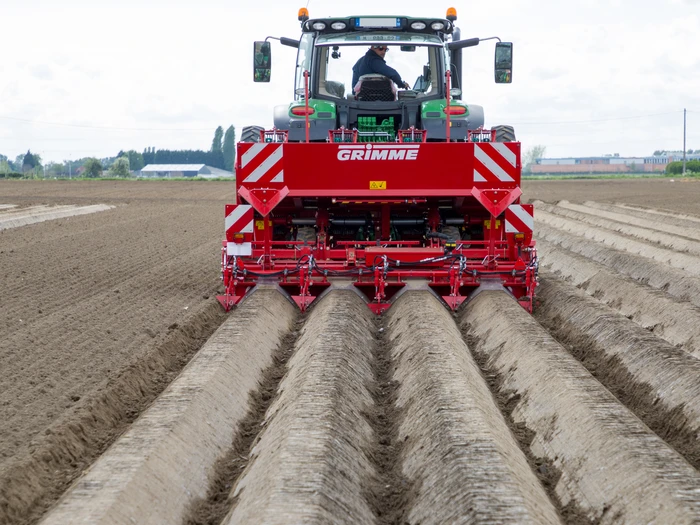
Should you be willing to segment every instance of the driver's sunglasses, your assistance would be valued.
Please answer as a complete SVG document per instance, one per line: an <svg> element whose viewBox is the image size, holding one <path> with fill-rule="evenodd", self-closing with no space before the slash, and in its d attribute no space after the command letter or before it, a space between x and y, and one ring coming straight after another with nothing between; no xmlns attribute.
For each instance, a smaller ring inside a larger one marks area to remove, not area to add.
<svg viewBox="0 0 700 525"><path fill-rule="evenodd" d="M379 46L374 49L376 49L380 51L387 51L390 49L386 46Z"/></svg>

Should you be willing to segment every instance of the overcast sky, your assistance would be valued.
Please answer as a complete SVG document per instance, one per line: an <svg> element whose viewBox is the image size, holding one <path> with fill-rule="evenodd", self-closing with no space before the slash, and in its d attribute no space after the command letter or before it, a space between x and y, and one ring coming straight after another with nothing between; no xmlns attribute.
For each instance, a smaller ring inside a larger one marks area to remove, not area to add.
<svg viewBox="0 0 700 525"><path fill-rule="evenodd" d="M89 156L114 156L120 149L209 149L216 126L272 125L272 106L292 100L295 50L273 42L273 81L266 85L252 83L252 41L270 36L300 37L297 10L308 1L268 0L253 2L239 0L2 0L2 44L0 48L0 153L12 158L28 149L53 162ZM486 125L512 124L525 150L534 145L545 145L548 157L588 156L618 153L623 156L644 156L658 149L682 149L684 108L688 108L687 148L700 149L700 0L482 1L436 3L414 0L397 2L309 0L311 17L375 14L444 17L447 6L456 6L463 38L497 36L514 43L514 81L510 86L493 83L493 41L465 50L465 100L485 107Z"/></svg>

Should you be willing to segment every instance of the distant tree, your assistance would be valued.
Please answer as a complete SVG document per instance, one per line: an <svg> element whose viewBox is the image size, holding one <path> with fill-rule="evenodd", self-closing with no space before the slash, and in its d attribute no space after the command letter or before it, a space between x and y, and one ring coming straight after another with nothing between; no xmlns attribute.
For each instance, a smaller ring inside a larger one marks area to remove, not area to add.
<svg viewBox="0 0 700 525"><path fill-rule="evenodd" d="M223 147L222 143L224 132L222 127L218 126L215 131L214 139L213 139L211 151L214 153L223 151Z"/></svg>
<svg viewBox="0 0 700 525"><path fill-rule="evenodd" d="M233 167L235 163L235 129L232 124L226 131L224 136L223 145L224 169L228 171L233 171Z"/></svg>
<svg viewBox="0 0 700 525"><path fill-rule="evenodd" d="M85 169L82 175L87 178L97 178L101 176L103 171L102 163L98 159L94 158L89 158L84 162L83 166Z"/></svg>
<svg viewBox="0 0 700 525"><path fill-rule="evenodd" d="M113 177L128 178L130 175L130 169L129 158L125 155L124 155L117 158L111 166L109 171L109 175Z"/></svg>
<svg viewBox="0 0 700 525"><path fill-rule="evenodd" d="M124 157L128 158L129 163L131 171L139 171L145 166L143 154L140 153L134 150L130 150L125 152L120 152L119 157Z"/></svg>
<svg viewBox="0 0 700 525"><path fill-rule="evenodd" d="M546 146L542 145L536 145L529 149L525 154L523 162L523 169L526 173L530 173L532 165L536 164L536 159L544 157L546 150Z"/></svg>
<svg viewBox="0 0 700 525"><path fill-rule="evenodd" d="M142 154L144 165L153 164L157 161L155 161L156 151L154 147L147 147L146 149L145 147L143 154Z"/></svg>
<svg viewBox="0 0 700 525"><path fill-rule="evenodd" d="M10 167L10 163L8 162L7 157L2 158L4 159L0 159L0 172L4 175L14 170Z"/></svg>
<svg viewBox="0 0 700 525"><path fill-rule="evenodd" d="M34 156L29 149L25 155L24 154L22 165L22 172L26 173L33 170L38 164L37 159L36 161L35 154Z"/></svg>
<svg viewBox="0 0 700 525"><path fill-rule="evenodd" d="M68 169L66 165L62 163L50 162L47 166L47 175L53 177L59 177L63 175L68 173Z"/></svg>
<svg viewBox="0 0 700 525"><path fill-rule="evenodd" d="M221 169L225 169L225 163L223 151L217 151L215 152L211 152L208 159L206 163L207 165Z"/></svg>

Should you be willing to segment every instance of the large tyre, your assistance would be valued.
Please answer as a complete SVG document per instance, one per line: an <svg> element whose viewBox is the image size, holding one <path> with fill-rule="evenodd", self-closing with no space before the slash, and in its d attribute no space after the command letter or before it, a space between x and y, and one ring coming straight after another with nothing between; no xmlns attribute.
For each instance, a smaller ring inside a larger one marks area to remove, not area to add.
<svg viewBox="0 0 700 525"><path fill-rule="evenodd" d="M264 128L260 126L248 126L244 127L243 126L240 142L260 142L260 131L264 130Z"/></svg>
<svg viewBox="0 0 700 525"><path fill-rule="evenodd" d="M296 241L303 241L308 244L313 243L311 242L316 242L317 238L316 229L313 227L299 227L297 231L297 236Z"/></svg>
<svg viewBox="0 0 700 525"><path fill-rule="evenodd" d="M513 126L502 125L498 125L493 127L492 129L496 130L496 142L516 142L516 138Z"/></svg>
<svg viewBox="0 0 700 525"><path fill-rule="evenodd" d="M461 235L459 227L455 226L444 226L440 232L448 237L448 242L456 242L461 240Z"/></svg>

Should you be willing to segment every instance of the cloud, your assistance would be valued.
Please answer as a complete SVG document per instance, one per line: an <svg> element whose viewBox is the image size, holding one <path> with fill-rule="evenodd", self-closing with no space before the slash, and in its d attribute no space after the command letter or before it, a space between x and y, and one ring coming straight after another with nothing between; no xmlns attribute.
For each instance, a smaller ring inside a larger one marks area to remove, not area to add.
<svg viewBox="0 0 700 525"><path fill-rule="evenodd" d="M563 68L557 67L553 67L547 68L541 67L533 70L531 73L534 78L545 81L557 79L563 77L567 75L567 70Z"/></svg>
<svg viewBox="0 0 700 525"><path fill-rule="evenodd" d="M43 64L38 64L30 67L30 74L35 78L41 80L46 80L50 81L54 77L51 69L49 65Z"/></svg>

